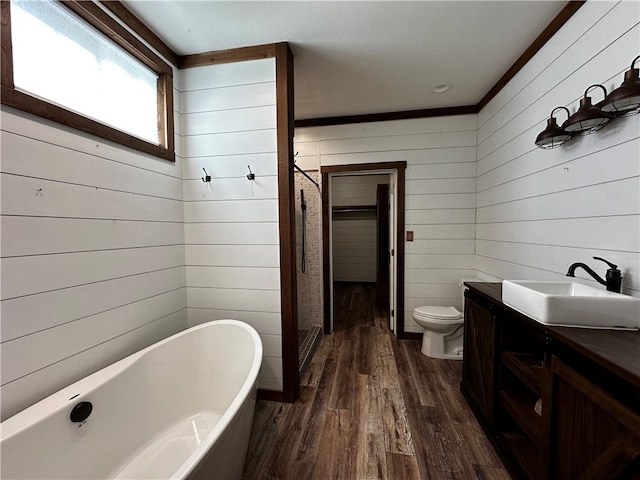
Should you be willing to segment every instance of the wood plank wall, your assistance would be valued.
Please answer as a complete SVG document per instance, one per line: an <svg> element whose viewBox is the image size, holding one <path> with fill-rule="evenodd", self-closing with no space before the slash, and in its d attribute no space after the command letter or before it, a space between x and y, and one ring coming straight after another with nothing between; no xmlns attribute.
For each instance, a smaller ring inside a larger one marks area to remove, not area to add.
<svg viewBox="0 0 640 480"><path fill-rule="evenodd" d="M185 281L181 161L169 162L108 143L3 106L1 112L1 304L1 418L5 419L57 390L126 356L185 328L187 324Z"/></svg>
<svg viewBox="0 0 640 480"><path fill-rule="evenodd" d="M183 153L184 205L187 293L189 326L216 319L233 318L250 323L261 336L264 348L264 360L258 383L260 389L283 391L279 252L275 64L275 58L196 67L180 70ZM212 176L211 183L203 183L204 169ZM254 182L247 179L248 165L256 176Z"/></svg>
<svg viewBox="0 0 640 480"><path fill-rule="evenodd" d="M604 277L606 266L591 257L601 256L619 265L625 274L624 293L640 297L640 216L640 116L615 120L603 130L591 135L575 138L561 148L543 151L535 147L534 139L545 127L549 114L555 106L567 106L573 114L586 88L593 84L602 84L610 91L620 85L631 62L640 52L640 4L636 2L587 2L550 41L478 115L477 210L477 270L493 279L564 279L569 265L574 262L586 262ZM602 99L603 92L597 88L592 92L594 104ZM579 269L578 274L589 284L602 288ZM566 119L565 112L558 112L559 124Z"/></svg>
<svg viewBox="0 0 640 480"><path fill-rule="evenodd" d="M461 307L459 280L475 276L476 115L456 116L305 128L296 129L295 142L299 157L306 164L335 165L383 162L406 161L406 229L415 231L414 242L406 242L405 289L405 331L421 333L422 329L412 320L412 310L419 305L452 305Z"/></svg>

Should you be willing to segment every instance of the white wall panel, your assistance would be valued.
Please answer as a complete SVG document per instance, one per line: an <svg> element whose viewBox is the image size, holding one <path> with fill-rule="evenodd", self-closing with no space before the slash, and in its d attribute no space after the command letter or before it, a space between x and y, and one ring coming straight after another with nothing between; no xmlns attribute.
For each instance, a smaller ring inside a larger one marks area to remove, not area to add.
<svg viewBox="0 0 640 480"><path fill-rule="evenodd" d="M418 180L410 179L406 179L406 184L405 191L407 196L421 194L425 195L430 194L450 194L450 192L467 193L476 194L476 180L474 176L468 178L446 179L422 179Z"/></svg>
<svg viewBox="0 0 640 480"><path fill-rule="evenodd" d="M180 157L174 163L137 152L2 106L2 170L1 178L2 264L2 327L2 419L6 418L64 386L170 334L187 327L184 258L184 238Z"/></svg>
<svg viewBox="0 0 640 480"><path fill-rule="evenodd" d="M4 215L22 215L60 217L93 218L181 222L183 218L182 202L178 200L154 197L87 186L70 184L47 179L17 176L10 174L2 173L0 180L2 184L0 212Z"/></svg>
<svg viewBox="0 0 640 480"><path fill-rule="evenodd" d="M604 275L606 267L591 257L600 256L616 263L625 272L624 293L640 296L637 271L640 256L640 117L616 119L596 134L575 138L562 147L551 151L538 150L533 144L535 137L543 128L550 111L557 105L567 105L572 113L587 86L602 83L609 90L620 85L640 42L640 4L636 2L587 2L490 103L478 115L479 120L476 266L479 274L499 281L504 278L562 280L569 265L578 261L586 263ZM600 286L579 270L579 281ZM591 93L595 103L602 98L602 92L598 88ZM564 121L564 112L558 112L560 122Z"/></svg>
<svg viewBox="0 0 640 480"><path fill-rule="evenodd" d="M184 195L185 201L226 200L236 200L243 199L249 202L256 199L270 199L277 198L278 184L278 180L276 176L264 177L265 176L258 177L253 181L248 180L245 176L238 178L227 178L209 183L203 182L201 179L184 181Z"/></svg>
<svg viewBox="0 0 640 480"><path fill-rule="evenodd" d="M279 268L280 264L280 254L278 245L253 245L249 246L241 245L187 245L185 254L186 264L190 266L206 265L210 266L227 267L264 267Z"/></svg>
<svg viewBox="0 0 640 480"><path fill-rule="evenodd" d="M614 215L628 215L640 213L640 202L628 201L636 196L640 190L640 179L636 177L587 186L580 189L578 197L575 189L541 195L477 208L477 224L514 221L587 217L598 217Z"/></svg>
<svg viewBox="0 0 640 480"><path fill-rule="evenodd" d="M191 287L187 287L187 299L189 308L208 308L218 310L232 310L250 312L255 312L278 313L281 311L280 299L280 292L277 290L262 290L209 288Z"/></svg>
<svg viewBox="0 0 640 480"><path fill-rule="evenodd" d="M2 368L1 372L3 385L40 369L98 345L111 339L151 323L165 315L178 305L183 306L185 302L185 292L183 287L173 291L112 310L61 325L53 329L49 329L2 343L0 349ZM32 352L27 357L23 352Z"/></svg>
<svg viewBox="0 0 640 480"><path fill-rule="evenodd" d="M181 167L180 162L171 162L121 146L38 117L3 105L2 110L2 135L6 135L7 131L24 137L36 139L53 147L59 146L74 151L78 151L86 154L85 160L91 161L91 157L96 156L105 160L125 164L137 169L141 168L149 170L159 175L165 175L181 179ZM2 151L10 147L3 136L2 141ZM83 175L82 168L73 169L76 175ZM3 156L3 163L8 160L13 164L18 163ZM47 178L57 173L47 172ZM55 147L51 152L58 152ZM35 156L35 161L38 161L39 156ZM40 174L46 171L40 170Z"/></svg>
<svg viewBox="0 0 640 480"><path fill-rule="evenodd" d="M406 208L407 208L405 221L407 225L407 230L411 230L410 226L418 224L426 225L431 224L435 225L450 224L475 224L476 209L455 208L427 210L419 210L413 206L413 196L408 196L406 200Z"/></svg>
<svg viewBox="0 0 640 480"><path fill-rule="evenodd" d="M184 112L203 112L218 111L247 108L258 106L273 105L276 103L275 92L272 79L263 83L256 83L250 84L216 88L208 88L200 90L186 90L180 95L181 99L181 106Z"/></svg>
<svg viewBox="0 0 640 480"><path fill-rule="evenodd" d="M474 115L460 115L458 116L436 117L381 122L359 123L321 127L318 134L321 141L328 140L350 138L363 138L421 134L426 133L476 131L476 120Z"/></svg>
<svg viewBox="0 0 640 480"><path fill-rule="evenodd" d="M256 153L242 154L227 156L187 158L183 161L183 175L185 180L201 180L204 175L203 167L214 181L221 178L236 177L246 178L248 171L247 165L250 165L252 171L257 177L277 175L277 155L274 151L270 153Z"/></svg>
<svg viewBox="0 0 640 480"><path fill-rule="evenodd" d="M279 265L277 268L231 267L205 266L188 266L187 271L187 286L217 288L230 288L243 289L266 290L272 289L274 285L278 285L280 281Z"/></svg>
<svg viewBox="0 0 640 480"><path fill-rule="evenodd" d="M319 151L320 166L406 161L406 175L405 219L406 229L414 232L414 241L405 243L405 330L412 332L422 332L421 328L411 319L411 311L414 307L427 304L460 306L460 296L457 284L461 278L474 277L475 267L476 141L477 115L457 116L330 126L296 130L296 140L303 144L302 150L312 158Z"/></svg>
<svg viewBox="0 0 640 480"><path fill-rule="evenodd" d="M229 310L210 308L188 307L189 326L194 326L203 323L215 320L228 319L233 319L245 322L251 325L258 333L266 335L281 335L281 318L279 312L264 312L241 310ZM239 303L238 307L243 307Z"/></svg>
<svg viewBox="0 0 640 480"><path fill-rule="evenodd" d="M407 150L413 150L429 148L441 148L465 146L474 146L476 141L476 129L465 131L425 133L421 134L352 138L337 140L325 140L320 143L320 151L322 155L368 152Z"/></svg>
<svg viewBox="0 0 640 480"><path fill-rule="evenodd" d="M251 199L251 201L245 200L209 201L190 201L184 203L185 217L185 223L229 223L252 222L278 222L278 199Z"/></svg>
<svg viewBox="0 0 640 480"><path fill-rule="evenodd" d="M184 267L175 267L142 274L108 280L6 300L1 303L2 313L2 342L6 341L107 311L184 287L185 281Z"/></svg>
<svg viewBox="0 0 640 480"><path fill-rule="evenodd" d="M279 248L275 67L275 59L260 60L185 69L180 72L183 102L183 192L188 321L190 326L217 319L232 318L247 322L258 330L265 344L263 365L258 382L259 388L282 390L282 342L281 338ZM210 183L203 183L204 168L212 178ZM247 180L249 166L256 177L254 181Z"/></svg>
<svg viewBox="0 0 640 480"><path fill-rule="evenodd" d="M3 279L2 286L2 300L96 282L185 265L184 264L184 247L178 246L137 248L133 249L111 250L3 258L1 263Z"/></svg>
<svg viewBox="0 0 640 480"><path fill-rule="evenodd" d="M185 240L187 245L193 244L206 245L279 245L279 228L278 224L274 222L268 223L207 223L185 224Z"/></svg>
<svg viewBox="0 0 640 480"><path fill-rule="evenodd" d="M276 112L275 105L217 111L208 111L183 114L182 119L183 131L186 132L188 137L213 133L222 133L251 130L263 130L276 128Z"/></svg>
<svg viewBox="0 0 640 480"><path fill-rule="evenodd" d="M183 151L185 157L202 157L216 155L235 155L251 153L258 153L273 152L277 151L275 130L255 130L251 131L244 131L202 135L195 137L184 136L183 141Z"/></svg>
<svg viewBox="0 0 640 480"><path fill-rule="evenodd" d="M273 58L268 59L220 64L212 66L195 67L180 71L180 83L182 92L197 90L207 89L211 90L222 87L234 87L238 86L265 83L273 83L275 79L275 62ZM242 91L236 92L236 96L241 97L245 96L246 92Z"/></svg>
<svg viewBox="0 0 640 480"><path fill-rule="evenodd" d="M11 174L90 187L96 189L104 189L177 200L181 200L181 179L172 175L162 174L141 166L132 165L103 157L100 152L89 154L70 147L47 143L39 139L3 131L0 134L3 158L2 172ZM29 152L29 161L24 161L24 152ZM57 167L51 170L52 164ZM80 164L84 168L77 168ZM180 174L179 170L173 173Z"/></svg>
<svg viewBox="0 0 640 480"><path fill-rule="evenodd" d="M26 376L2 386L2 403L3 415L7 418L28 406L86 376L127 356L182 330L186 311L182 310L175 313L169 313L153 322L131 331L123 335L117 336L88 350L80 351L74 355L35 371Z"/></svg>
<svg viewBox="0 0 640 480"><path fill-rule="evenodd" d="M53 218L11 216L3 218L2 241L2 257L73 252L85 252L99 250L109 250L155 246L180 245L184 244L184 225L180 223L129 221L101 219L87 219Z"/></svg>

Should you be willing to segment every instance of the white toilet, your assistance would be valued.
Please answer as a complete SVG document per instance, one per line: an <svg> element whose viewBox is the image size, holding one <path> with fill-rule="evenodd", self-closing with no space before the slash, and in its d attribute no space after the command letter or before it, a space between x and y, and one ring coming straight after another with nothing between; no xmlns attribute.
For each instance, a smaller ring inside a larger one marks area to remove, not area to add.
<svg viewBox="0 0 640 480"><path fill-rule="evenodd" d="M413 309L413 319L424 329L421 352L425 355L434 358L451 359L463 359L463 329L464 315L453 306L421 306ZM464 293L466 288L462 282L467 281L478 281L475 279L464 279L460 282L462 297L462 303L464 312Z"/></svg>

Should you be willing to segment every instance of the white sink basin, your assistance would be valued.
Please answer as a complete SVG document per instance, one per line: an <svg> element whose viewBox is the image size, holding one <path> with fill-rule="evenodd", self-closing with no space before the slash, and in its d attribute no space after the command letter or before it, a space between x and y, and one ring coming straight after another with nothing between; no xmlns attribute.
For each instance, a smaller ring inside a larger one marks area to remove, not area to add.
<svg viewBox="0 0 640 480"><path fill-rule="evenodd" d="M577 327L640 330L640 299L573 282L525 281L504 280L502 287L502 297L503 303L541 323L553 326L572 326Z"/></svg>

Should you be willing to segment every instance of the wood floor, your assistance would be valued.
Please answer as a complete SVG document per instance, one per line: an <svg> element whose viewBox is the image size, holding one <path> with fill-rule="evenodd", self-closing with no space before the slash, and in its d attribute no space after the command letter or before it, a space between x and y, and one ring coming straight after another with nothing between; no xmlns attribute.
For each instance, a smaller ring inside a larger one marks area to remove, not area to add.
<svg viewBox="0 0 640 480"><path fill-rule="evenodd" d="M243 479L387 479L391 480L412 479L510 479L459 391L462 362L432 359L421 354L419 340L398 341L389 332L387 314L374 308L374 287L359 285L339 285L336 290L337 315L334 334L323 337L302 380L300 398L293 404L264 401L257 402L251 439Z"/></svg>

